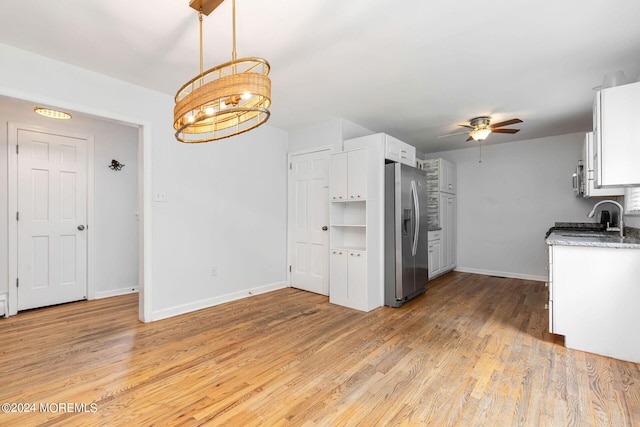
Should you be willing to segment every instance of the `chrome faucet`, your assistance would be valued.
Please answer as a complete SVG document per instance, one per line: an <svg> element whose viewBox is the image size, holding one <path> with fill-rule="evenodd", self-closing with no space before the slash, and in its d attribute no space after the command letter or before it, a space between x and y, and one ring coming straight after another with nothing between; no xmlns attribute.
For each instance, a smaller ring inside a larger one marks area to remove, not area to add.
<svg viewBox="0 0 640 427"><path fill-rule="evenodd" d="M620 237L624 237L624 210L623 206L619 203L613 200L604 200L595 204L591 211L588 215L589 218L593 218L595 214L597 207L605 203L610 203L616 205L619 209L619 227L610 227L608 222L606 225L606 231L619 231Z"/></svg>

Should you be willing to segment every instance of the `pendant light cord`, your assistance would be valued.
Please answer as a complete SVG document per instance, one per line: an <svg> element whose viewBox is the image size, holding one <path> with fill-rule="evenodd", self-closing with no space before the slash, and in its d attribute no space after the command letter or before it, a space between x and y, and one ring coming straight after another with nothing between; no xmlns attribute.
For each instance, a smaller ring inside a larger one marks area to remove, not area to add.
<svg viewBox="0 0 640 427"><path fill-rule="evenodd" d="M202 76L203 72L203 22L202 13L201 9L198 13L199 25L199 34L200 56L200 75ZM202 85L202 77L200 82Z"/></svg>
<svg viewBox="0 0 640 427"><path fill-rule="evenodd" d="M237 57L236 50L236 13L235 0L232 0L232 26L233 36L232 43L233 41L232 54L232 60L235 61Z"/></svg>

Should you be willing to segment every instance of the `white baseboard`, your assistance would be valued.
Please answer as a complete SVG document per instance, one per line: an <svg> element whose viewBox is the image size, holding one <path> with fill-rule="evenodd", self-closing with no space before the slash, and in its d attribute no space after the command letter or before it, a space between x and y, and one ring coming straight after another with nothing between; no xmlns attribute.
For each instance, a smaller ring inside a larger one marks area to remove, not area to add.
<svg viewBox="0 0 640 427"><path fill-rule="evenodd" d="M152 312L151 321L155 321L211 307L228 302L250 297L257 295L282 289L289 287L287 282L278 282L242 291L202 300L177 306L167 308Z"/></svg>
<svg viewBox="0 0 640 427"><path fill-rule="evenodd" d="M139 287L136 285L132 286L116 289L107 291L95 292L94 299L100 299L105 298L139 292Z"/></svg>
<svg viewBox="0 0 640 427"><path fill-rule="evenodd" d="M454 271L469 273L487 275L492 276L512 278L544 282L547 282L548 280L547 276L541 276L524 274L508 272L497 271L478 269L461 267L457 267Z"/></svg>

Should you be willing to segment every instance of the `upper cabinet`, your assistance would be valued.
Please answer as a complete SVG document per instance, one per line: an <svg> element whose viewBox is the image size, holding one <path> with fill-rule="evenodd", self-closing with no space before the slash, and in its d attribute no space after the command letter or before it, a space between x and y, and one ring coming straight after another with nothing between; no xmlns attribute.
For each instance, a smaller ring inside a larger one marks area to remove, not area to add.
<svg viewBox="0 0 640 427"><path fill-rule="evenodd" d="M440 192L452 194L456 194L457 190L456 168L454 164L442 158L438 158L436 159L427 159L424 163L427 171L428 181L428 191L433 192L439 191Z"/></svg>
<svg viewBox="0 0 640 427"><path fill-rule="evenodd" d="M640 119L640 82L603 89L597 92L593 111L594 115L595 163L595 186L615 187L633 185L640 185Z"/></svg>
<svg viewBox="0 0 640 427"><path fill-rule="evenodd" d="M385 151L385 159L401 163L416 167L416 149L412 146L388 135L380 134L383 139L384 137Z"/></svg>
<svg viewBox="0 0 640 427"><path fill-rule="evenodd" d="M367 172L366 151L362 149L333 154L331 161L331 201L344 201L365 200L367 196Z"/></svg>
<svg viewBox="0 0 640 427"><path fill-rule="evenodd" d="M350 139L344 141L344 150L360 147L365 147L374 148L377 150L382 150L385 159L395 162L406 164L413 167L417 167L416 156L416 148L387 134L381 133Z"/></svg>
<svg viewBox="0 0 640 427"><path fill-rule="evenodd" d="M582 182L583 188L582 194L585 198L598 196L601 197L619 196L624 194L624 189L621 187L615 187L597 188L595 184L595 163L594 159L595 155L595 147L593 133L591 132L585 134L585 138L583 146L583 152L582 156L583 162Z"/></svg>

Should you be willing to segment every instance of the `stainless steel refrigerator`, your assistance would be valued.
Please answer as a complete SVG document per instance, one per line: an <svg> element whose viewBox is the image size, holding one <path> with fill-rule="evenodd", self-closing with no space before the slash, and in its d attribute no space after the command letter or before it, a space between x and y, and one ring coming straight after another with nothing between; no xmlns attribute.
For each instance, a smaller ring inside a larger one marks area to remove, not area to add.
<svg viewBox="0 0 640 427"><path fill-rule="evenodd" d="M426 202L427 196L427 180L425 171L399 163L387 163L385 169L385 306L398 307L407 301L425 292L428 279L427 216Z"/></svg>

